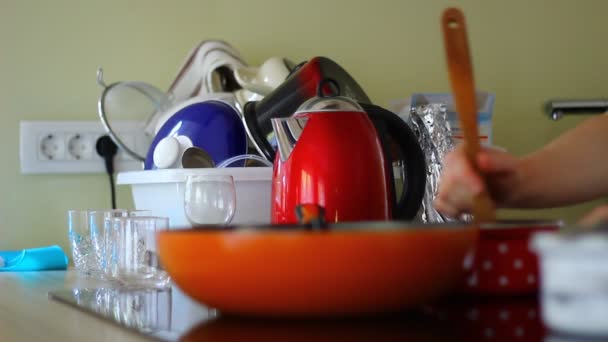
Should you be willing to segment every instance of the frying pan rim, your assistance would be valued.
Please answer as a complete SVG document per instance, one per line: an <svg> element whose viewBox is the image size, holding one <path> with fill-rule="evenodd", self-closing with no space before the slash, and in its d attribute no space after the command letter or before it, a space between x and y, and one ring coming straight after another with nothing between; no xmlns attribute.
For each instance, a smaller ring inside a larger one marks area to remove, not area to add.
<svg viewBox="0 0 608 342"><path fill-rule="evenodd" d="M293 233L295 232L316 234L336 232L337 233L382 233L416 232L434 230L457 230L468 231L477 227L473 224L456 222L428 224L429 223L417 223L398 221L362 221L358 222L348 222L331 224L321 227L315 227L310 225L292 224L274 224L230 225L229 226L213 225L199 225L191 228L181 229L174 229L160 232L164 234L198 234L206 232L213 233L221 232L226 233L253 232Z"/></svg>

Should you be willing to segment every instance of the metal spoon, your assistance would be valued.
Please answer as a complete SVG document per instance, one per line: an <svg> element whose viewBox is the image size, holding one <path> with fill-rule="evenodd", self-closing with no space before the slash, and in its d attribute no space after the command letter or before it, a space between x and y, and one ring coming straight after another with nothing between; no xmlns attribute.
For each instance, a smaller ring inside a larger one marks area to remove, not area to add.
<svg viewBox="0 0 608 342"><path fill-rule="evenodd" d="M215 163L211 157L207 152L200 148L196 147L188 147L183 153L181 159L181 164L183 168L211 168L215 167Z"/></svg>

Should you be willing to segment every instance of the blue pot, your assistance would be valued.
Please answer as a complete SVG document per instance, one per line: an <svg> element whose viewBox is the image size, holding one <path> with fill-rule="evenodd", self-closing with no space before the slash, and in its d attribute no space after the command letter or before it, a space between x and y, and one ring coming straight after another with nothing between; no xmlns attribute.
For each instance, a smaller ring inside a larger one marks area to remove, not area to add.
<svg viewBox="0 0 608 342"><path fill-rule="evenodd" d="M216 165L228 158L247 153L247 139L245 129L238 113L232 106L220 101L211 100L191 104L180 109L168 119L158 131L148 151L144 165L145 170L152 170L157 169L153 161L154 151L159 141L167 137L186 136L191 140L194 146L202 149L210 155Z"/></svg>

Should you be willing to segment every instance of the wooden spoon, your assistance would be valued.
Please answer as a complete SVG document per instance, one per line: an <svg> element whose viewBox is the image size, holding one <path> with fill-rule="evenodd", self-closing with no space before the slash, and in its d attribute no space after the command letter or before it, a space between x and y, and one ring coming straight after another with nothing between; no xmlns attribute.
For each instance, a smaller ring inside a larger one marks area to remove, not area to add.
<svg viewBox="0 0 608 342"><path fill-rule="evenodd" d="M444 11L442 18L442 27L449 74L459 120L464 136L465 152L472 166L481 175L477 166L476 157L480 149L477 125L477 111L473 73L468 44L464 15L458 8L449 8ZM483 192L474 198L472 211L476 222L490 222L495 221L495 205L487 192Z"/></svg>

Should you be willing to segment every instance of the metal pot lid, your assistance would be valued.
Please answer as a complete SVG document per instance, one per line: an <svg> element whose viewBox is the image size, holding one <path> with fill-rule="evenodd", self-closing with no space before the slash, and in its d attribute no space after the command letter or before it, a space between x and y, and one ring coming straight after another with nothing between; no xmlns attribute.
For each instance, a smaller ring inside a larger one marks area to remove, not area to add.
<svg viewBox="0 0 608 342"><path fill-rule="evenodd" d="M348 97L340 96L340 89L338 84L334 79L327 78L320 81L317 90L317 96L309 99L300 105L300 106L294 114L314 112L332 112L337 111L360 112L364 113L365 112L361 106L354 100Z"/></svg>

